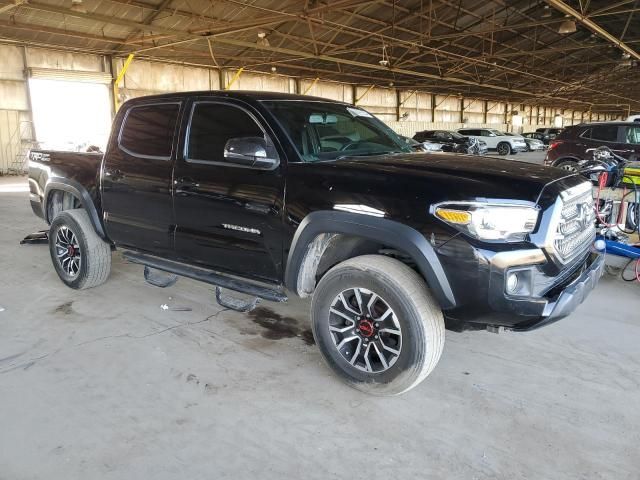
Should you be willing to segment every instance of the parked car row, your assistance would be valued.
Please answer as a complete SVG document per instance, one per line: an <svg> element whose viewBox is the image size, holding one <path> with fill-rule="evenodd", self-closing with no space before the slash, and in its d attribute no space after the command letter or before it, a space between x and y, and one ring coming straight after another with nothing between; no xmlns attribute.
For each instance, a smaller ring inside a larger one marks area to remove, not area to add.
<svg viewBox="0 0 640 480"><path fill-rule="evenodd" d="M520 152L544 150L548 142L549 134L534 132L522 134L508 133L493 129L481 128L463 128L456 131L438 130L427 130L415 133L413 139L421 144L425 145L425 150L433 150L433 144L439 145L437 150L446 152L467 153L486 154L490 149L501 155L514 154ZM477 148L472 147L473 138L477 141Z"/></svg>
<svg viewBox="0 0 640 480"><path fill-rule="evenodd" d="M412 139L425 145L438 145L440 151L446 152L463 153L473 153L482 155L488 153L488 148L485 142L480 140L474 141L468 137L455 132L443 130L426 130L428 131L417 132Z"/></svg>

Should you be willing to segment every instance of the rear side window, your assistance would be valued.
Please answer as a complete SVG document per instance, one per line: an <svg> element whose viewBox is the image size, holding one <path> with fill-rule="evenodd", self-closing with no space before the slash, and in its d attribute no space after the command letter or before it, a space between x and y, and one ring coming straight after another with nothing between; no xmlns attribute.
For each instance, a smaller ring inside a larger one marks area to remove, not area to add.
<svg viewBox="0 0 640 480"><path fill-rule="evenodd" d="M640 125L636 126L626 127L625 138L625 143L632 144L640 144Z"/></svg>
<svg viewBox="0 0 640 480"><path fill-rule="evenodd" d="M246 112L238 107L217 103L195 103L190 125L187 152L188 160L224 162L224 147L229 139L239 137L264 137L264 132L252 117Z"/></svg>
<svg viewBox="0 0 640 480"><path fill-rule="evenodd" d="M131 155L147 158L162 159L171 159L173 140L180 106L179 102L162 104L134 106L127 113L120 133L119 144L121 148Z"/></svg>
<svg viewBox="0 0 640 480"><path fill-rule="evenodd" d="M600 125L591 127L591 139L596 140L610 142L616 142L618 133L618 126L612 125Z"/></svg>

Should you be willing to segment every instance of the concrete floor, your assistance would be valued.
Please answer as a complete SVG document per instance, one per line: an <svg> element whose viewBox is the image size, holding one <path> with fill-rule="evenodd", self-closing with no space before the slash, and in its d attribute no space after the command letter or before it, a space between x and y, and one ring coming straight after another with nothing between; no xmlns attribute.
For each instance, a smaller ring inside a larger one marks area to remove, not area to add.
<svg viewBox="0 0 640 480"><path fill-rule="evenodd" d="M211 287L184 279L166 291L144 284L141 267L125 263L115 254L110 281L98 288L79 292L66 288L56 277L45 245L19 246L20 238L46 226L30 212L23 179L0 178L0 333L0 479L184 479L381 478L484 479L637 479L640 468L640 286L607 277L573 316L542 330L525 334L447 333L444 356L433 374L417 388L398 398L375 398L346 387L326 369L315 346L309 345L307 303L293 300L287 307L264 304L265 309L252 316L223 311L214 303ZM192 311L162 311L161 305L192 307Z"/></svg>

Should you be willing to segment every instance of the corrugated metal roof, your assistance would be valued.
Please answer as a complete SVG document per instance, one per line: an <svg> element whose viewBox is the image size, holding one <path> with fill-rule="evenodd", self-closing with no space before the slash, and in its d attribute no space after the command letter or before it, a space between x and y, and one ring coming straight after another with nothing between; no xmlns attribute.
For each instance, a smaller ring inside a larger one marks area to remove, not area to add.
<svg viewBox="0 0 640 480"><path fill-rule="evenodd" d="M520 102L585 107L590 103L631 105L634 110L640 109L640 83L634 79L639 71L636 57L625 58L621 49L577 20L577 32L565 35L558 33L559 24L566 19L557 4L567 5L635 51L640 44L640 22L633 17L640 14L637 2L615 2L592 0L583 12L579 0L545 2L533 0L336 0L332 1L214 0L85 0L72 7L72 0L34 0L14 6L6 1L0 5L0 38L37 43L115 55L138 52L145 57L196 64L268 71L275 65L280 73L306 77L319 77L362 84L389 85Z"/></svg>

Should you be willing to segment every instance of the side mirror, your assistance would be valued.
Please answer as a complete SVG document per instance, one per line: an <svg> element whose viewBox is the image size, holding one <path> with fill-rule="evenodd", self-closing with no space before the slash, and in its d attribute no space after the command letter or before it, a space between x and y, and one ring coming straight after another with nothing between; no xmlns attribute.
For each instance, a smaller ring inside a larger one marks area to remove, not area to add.
<svg viewBox="0 0 640 480"><path fill-rule="evenodd" d="M269 144L263 137L239 137L230 139L225 143L224 154L224 158L230 163L240 166L265 170L271 170L276 168L279 164L279 159L273 146Z"/></svg>

